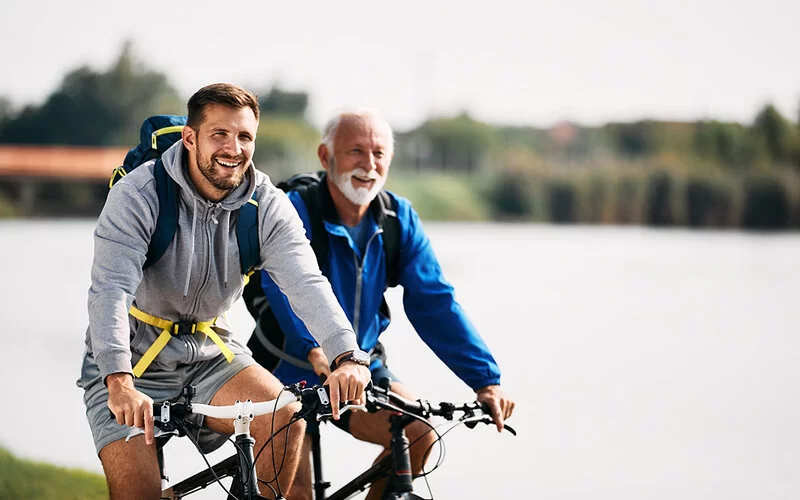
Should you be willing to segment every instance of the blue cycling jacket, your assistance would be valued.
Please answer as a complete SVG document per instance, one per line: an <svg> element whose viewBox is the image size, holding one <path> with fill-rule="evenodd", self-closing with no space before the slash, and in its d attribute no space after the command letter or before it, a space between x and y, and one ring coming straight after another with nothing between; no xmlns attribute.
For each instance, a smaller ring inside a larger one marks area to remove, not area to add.
<svg viewBox="0 0 800 500"><path fill-rule="evenodd" d="M400 251L398 280L404 291L403 305L407 316L421 338L446 365L473 390L500 383L500 371L492 355L456 300L452 285L446 281L428 238L416 213L408 200L388 192L395 202L400 226ZM372 225L365 255L361 254L344 225L324 220L324 226L329 238L328 256L322 267L323 274L327 277L340 304L354 328L360 348L370 353L390 320L380 310L387 281L383 237L377 222L370 218ZM293 312L286 298L267 273L261 273L262 287L278 322L285 335L284 353L305 361L309 350L319 346L303 323ZM317 380L314 372L281 360L273 372L283 383ZM304 224L307 237L311 239L311 225L305 203L296 191L287 193ZM380 366L380 360L375 360L371 366L373 370Z"/></svg>

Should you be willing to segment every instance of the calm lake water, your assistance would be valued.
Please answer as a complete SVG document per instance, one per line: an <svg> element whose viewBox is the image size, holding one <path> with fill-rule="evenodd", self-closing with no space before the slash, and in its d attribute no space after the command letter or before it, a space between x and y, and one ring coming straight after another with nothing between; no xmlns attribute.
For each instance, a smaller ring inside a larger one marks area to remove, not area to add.
<svg viewBox="0 0 800 500"><path fill-rule="evenodd" d="M505 388L518 402L512 421L520 436L498 435L492 428L458 429L445 436L446 454L442 467L429 476L434 498L646 499L800 499L800 403L797 386L800 375L800 317L797 313L800 237L642 229L428 223L427 228L447 276L455 285L461 302L485 338L503 370ZM22 456L100 472L83 412L82 393L76 386L87 318L86 304L94 220L0 222L0 295L2 359L0 366L0 444ZM391 368L422 397L435 401L471 399L471 392L419 341L402 313L400 291L390 295L395 321L385 336ZM378 451L326 426L323 437L325 474L336 486L370 464ZM180 478L202 466L202 460L187 443L175 442L167 449L172 478ZM231 314L244 339L253 323L241 305ZM211 461L233 453L228 449L213 455ZM423 482L416 482L423 496L430 497ZM220 498L207 492L196 498Z"/></svg>

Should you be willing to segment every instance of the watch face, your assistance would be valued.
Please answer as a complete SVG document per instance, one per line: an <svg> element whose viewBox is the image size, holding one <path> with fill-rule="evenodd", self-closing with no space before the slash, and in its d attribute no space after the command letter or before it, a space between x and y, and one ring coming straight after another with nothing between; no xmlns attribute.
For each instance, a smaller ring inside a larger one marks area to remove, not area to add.
<svg viewBox="0 0 800 500"><path fill-rule="evenodd" d="M368 353L361 350L356 350L352 352L353 360L360 364L369 365L370 357Z"/></svg>

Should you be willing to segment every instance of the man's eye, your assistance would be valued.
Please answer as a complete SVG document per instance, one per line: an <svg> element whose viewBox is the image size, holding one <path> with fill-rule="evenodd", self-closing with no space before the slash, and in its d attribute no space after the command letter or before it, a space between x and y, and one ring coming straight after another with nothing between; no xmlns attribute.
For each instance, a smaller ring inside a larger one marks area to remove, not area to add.
<svg viewBox="0 0 800 500"><path fill-rule="evenodd" d="M384 152L380 151L378 151L374 153L374 156L377 158L382 158L384 156Z"/></svg>

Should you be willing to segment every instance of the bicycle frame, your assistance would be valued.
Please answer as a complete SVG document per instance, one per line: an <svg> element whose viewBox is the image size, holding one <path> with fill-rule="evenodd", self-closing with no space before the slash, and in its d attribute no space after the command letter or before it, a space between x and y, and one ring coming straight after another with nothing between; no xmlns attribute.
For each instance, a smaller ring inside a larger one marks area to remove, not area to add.
<svg viewBox="0 0 800 500"><path fill-rule="evenodd" d="M331 484L322 478L321 447L318 423L307 418L307 428L311 428L312 444L313 480L314 500L345 500L353 495L365 490L372 484L380 479L387 478L383 497L391 499L413 499L422 498L413 494L413 478L410 464L409 443L405 433L405 427L417 418L401 413L389 415L390 430L392 437L390 443L390 453L369 468L328 496L325 493Z"/></svg>

